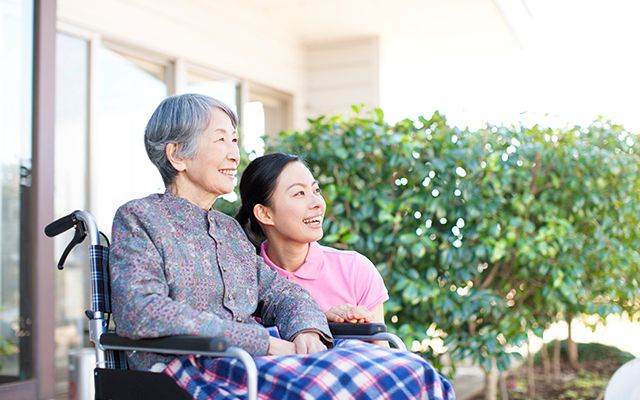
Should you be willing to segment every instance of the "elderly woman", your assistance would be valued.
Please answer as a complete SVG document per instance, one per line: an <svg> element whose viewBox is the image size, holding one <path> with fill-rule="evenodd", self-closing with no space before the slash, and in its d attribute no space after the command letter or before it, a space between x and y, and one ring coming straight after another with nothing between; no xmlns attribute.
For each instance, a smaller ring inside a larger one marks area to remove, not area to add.
<svg viewBox="0 0 640 400"><path fill-rule="evenodd" d="M379 398L441 398L442 382L423 377L435 373L408 359L390 363L358 345L327 351L333 344L325 316L306 290L280 276L259 257L238 223L231 217L211 209L217 197L232 192L239 159L236 115L224 104L207 96L187 94L166 98L153 113L145 132L145 145L149 156L160 172L166 187L165 192L126 203L116 213L113 224L110 268L114 316L117 334L134 339L186 334L228 338L232 345L242 348L254 356L258 370L260 398L289 399L306 397L329 398L346 394L350 397ZM164 371L191 394L200 398L236 398L246 393L241 364L233 359L136 353L127 355L133 369ZM271 336L264 326L277 326L280 338ZM386 388L393 381L396 388Z"/></svg>
<svg viewBox="0 0 640 400"><path fill-rule="evenodd" d="M251 253L253 249L234 219L210 209L216 198L233 190L235 173L239 162L236 115L226 105L214 99L197 95L184 95L166 99L157 109L148 123L145 134L145 144L149 157L159 170L167 188L165 192L129 202L118 210L113 221L110 267L115 320L118 334L133 339L185 334L228 338L233 345L244 349L253 355L311 353L326 349L332 340L324 317L308 294L282 279ZM171 358L156 355L136 353L129 356L131 366L137 369L148 369L157 362L168 362ZM271 337L264 326L257 323L254 314L262 318L263 323L276 324L286 341Z"/></svg>

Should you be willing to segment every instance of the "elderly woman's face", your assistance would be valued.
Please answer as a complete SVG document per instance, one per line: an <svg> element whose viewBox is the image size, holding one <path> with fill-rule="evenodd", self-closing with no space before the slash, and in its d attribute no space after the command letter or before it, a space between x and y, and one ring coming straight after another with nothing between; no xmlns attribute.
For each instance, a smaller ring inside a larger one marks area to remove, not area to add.
<svg viewBox="0 0 640 400"><path fill-rule="evenodd" d="M195 157L184 161L185 168L182 175L184 179L180 180L179 190L187 199L196 204L206 207L211 206L217 197L232 192L235 185L235 177L240 158L238 143L238 135L226 113L217 108L212 108L210 123L202 135L198 149Z"/></svg>

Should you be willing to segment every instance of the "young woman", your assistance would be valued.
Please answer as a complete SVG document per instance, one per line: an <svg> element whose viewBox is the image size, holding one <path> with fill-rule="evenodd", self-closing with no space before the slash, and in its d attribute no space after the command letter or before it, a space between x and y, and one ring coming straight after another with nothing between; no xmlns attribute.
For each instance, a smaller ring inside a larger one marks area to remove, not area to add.
<svg viewBox="0 0 640 400"><path fill-rule="evenodd" d="M257 158L250 163L243 173L240 184L241 206L236 217L267 264L277 270L280 275L308 290L331 322L384 322L384 311L383 304L389 297L381 276L370 260L355 251L343 251L321 245L316 242L323 237L322 224L326 207L319 185L309 170L296 156L279 153L274 153ZM261 243L258 238L268 239Z"/></svg>

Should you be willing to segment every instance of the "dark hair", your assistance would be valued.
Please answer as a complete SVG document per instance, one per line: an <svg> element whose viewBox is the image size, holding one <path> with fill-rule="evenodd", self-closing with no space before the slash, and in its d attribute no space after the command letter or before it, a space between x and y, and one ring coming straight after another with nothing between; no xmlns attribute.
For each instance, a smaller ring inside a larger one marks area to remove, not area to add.
<svg viewBox="0 0 640 400"><path fill-rule="evenodd" d="M280 175L286 166L292 162L301 161L298 156L280 153L272 153L257 158L250 162L242 174L239 186L241 205L236 214L235 218L240 224L259 254L261 243L257 238L264 239L265 235L253 212L255 206L259 204L269 207L271 203L272 196L277 186Z"/></svg>
<svg viewBox="0 0 640 400"><path fill-rule="evenodd" d="M152 163L158 168L164 183L167 187L174 182L177 172L168 159L165 150L168 143L178 143L176 154L187 159L193 159L196 155L202 134L207 128L211 119L211 108L218 108L228 115L234 129L238 127L238 119L234 111L222 101L200 94L183 94L168 97L161 102L154 112L146 126L144 137L145 148Z"/></svg>

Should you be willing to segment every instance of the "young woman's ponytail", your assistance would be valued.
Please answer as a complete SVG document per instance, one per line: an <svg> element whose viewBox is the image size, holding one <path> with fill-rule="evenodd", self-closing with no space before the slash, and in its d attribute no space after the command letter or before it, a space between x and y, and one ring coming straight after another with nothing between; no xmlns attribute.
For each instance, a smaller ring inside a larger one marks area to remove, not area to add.
<svg viewBox="0 0 640 400"><path fill-rule="evenodd" d="M251 221L251 215L246 211L247 209L242 204L236 213L235 218L241 226L250 242L256 247L257 254L261 253L260 252L261 242L255 238L251 228L255 225L257 225L257 220L255 224ZM258 229L260 229L260 237L265 237L261 229L258 225Z"/></svg>

